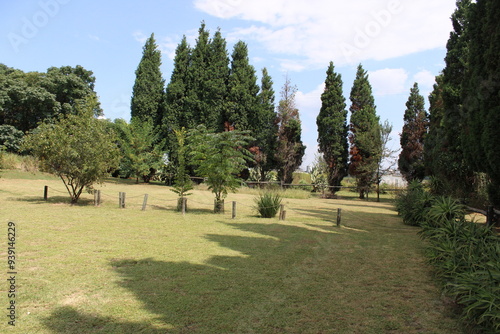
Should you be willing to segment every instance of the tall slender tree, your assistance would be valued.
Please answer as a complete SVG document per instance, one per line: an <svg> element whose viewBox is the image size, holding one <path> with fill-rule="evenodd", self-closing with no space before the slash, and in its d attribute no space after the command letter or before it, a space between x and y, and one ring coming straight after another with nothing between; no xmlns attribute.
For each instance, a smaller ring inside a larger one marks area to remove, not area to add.
<svg viewBox="0 0 500 334"><path fill-rule="evenodd" d="M335 73L333 62L330 62L327 72L324 91L321 96L322 105L316 121L318 128L318 136L319 150L323 155L327 168L328 182L332 194L335 194L339 189L342 179L347 175L348 167L348 144L347 137L348 133L346 104L342 91L342 80L340 74Z"/></svg>
<svg viewBox="0 0 500 334"><path fill-rule="evenodd" d="M244 42L240 41L235 44L232 56L231 67L228 85L228 108L224 120L226 123L226 127L231 127L240 130L246 130L256 126L259 121L258 116L258 100L257 95L259 91L255 69L249 64L248 51L247 45Z"/></svg>
<svg viewBox="0 0 500 334"><path fill-rule="evenodd" d="M376 109L371 86L369 82L367 73L360 64L357 69L356 77L353 84L350 95L351 104L350 109L351 114L349 139L350 143L350 161L349 170L350 174L356 177L357 188L359 192L359 197L363 199L371 186L376 180L376 173L378 166L379 157L382 150L382 146L379 127L379 118L376 114Z"/></svg>
<svg viewBox="0 0 500 334"><path fill-rule="evenodd" d="M147 39L143 49L143 54L141 60L135 73L136 75L131 102L131 117L146 121L150 120L155 127L162 125L161 119L163 115L162 111L164 95L164 87L165 83L160 69L161 63L161 53L156 43L154 33Z"/></svg>
<svg viewBox="0 0 500 334"><path fill-rule="evenodd" d="M258 112L258 116L254 125L251 129L256 140L256 145L258 148L258 152L253 152L256 155L255 160L261 172L261 180L264 181L267 173L276 168L276 163L275 154L278 142L278 133L277 114L275 110L275 94L273 88L273 81L266 68L262 68L261 88L258 97L259 107Z"/></svg>
<svg viewBox="0 0 500 334"><path fill-rule="evenodd" d="M287 75L281 93L281 99L277 108L278 112L278 122L279 126L278 133L278 148L276 152L276 158L278 166L278 177L287 184L293 182L293 172L301 165L303 156L306 148L301 141L301 124L299 116L299 112L295 102L295 97L297 90L296 86L292 85Z"/></svg>
<svg viewBox="0 0 500 334"><path fill-rule="evenodd" d="M406 181L410 182L415 180L420 181L425 177L424 154L424 139L428 129L428 116L424 106L424 97L419 94L418 84L414 83L413 87L411 88L409 97L406 103L406 108L404 116L404 124L400 140L402 149L398 161L398 167L403 176Z"/></svg>

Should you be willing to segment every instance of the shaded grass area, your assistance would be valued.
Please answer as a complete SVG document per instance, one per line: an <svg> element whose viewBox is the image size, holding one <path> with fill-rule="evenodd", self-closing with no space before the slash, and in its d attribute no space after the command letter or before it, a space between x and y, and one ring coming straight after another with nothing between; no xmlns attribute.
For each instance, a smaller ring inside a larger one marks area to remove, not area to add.
<svg viewBox="0 0 500 334"><path fill-rule="evenodd" d="M12 333L415 333L462 333L463 329L450 308L442 300L423 255L423 246L415 228L403 225L389 203L378 203L347 199L338 200L289 198L285 200L287 221L257 218L253 207L253 193L230 194L226 202L238 201L238 216L233 220L228 209L224 215L211 215L212 193L196 189L189 198L189 212L184 216L174 211L176 196L166 186L135 184L128 180L107 183L101 187L104 201L101 207L93 207L91 194L83 194L82 204L70 206L58 180L26 180L1 178L0 183L0 216L5 223L11 219L17 224L18 274L18 322ZM126 209L118 209L118 191L126 191L129 201ZM340 207L343 213L341 229L335 226L336 211ZM144 193L149 193L150 201L146 211L140 211ZM50 186L48 203L42 200L44 184ZM7 305L6 294L1 294L0 305ZM0 256L6 258L6 252L0 248Z"/></svg>

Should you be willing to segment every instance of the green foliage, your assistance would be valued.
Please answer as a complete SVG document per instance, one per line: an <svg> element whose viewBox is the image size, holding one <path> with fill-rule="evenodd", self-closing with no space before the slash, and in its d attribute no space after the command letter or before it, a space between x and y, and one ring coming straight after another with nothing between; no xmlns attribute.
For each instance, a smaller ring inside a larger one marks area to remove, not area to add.
<svg viewBox="0 0 500 334"><path fill-rule="evenodd" d="M35 156L40 159L42 165L45 170L60 177L67 189L72 203L76 203L85 187L91 188L94 183L102 182L103 178L108 175L111 169L117 167L119 159L119 151L115 143L114 134L109 132L104 121L96 119L92 116L92 111L95 105L91 100L88 105L81 107L81 112L76 115L71 114L60 117L54 124L44 123L24 138L23 148L30 151Z"/></svg>
<svg viewBox="0 0 500 334"><path fill-rule="evenodd" d="M340 189L335 187L340 186L342 179L347 175L348 165L348 144L347 137L348 133L347 120L347 113L345 101L342 91L342 82L340 74L334 72L333 62L330 62L327 72L327 77L325 81L325 89L321 96L322 105L316 121L318 128L318 135L319 151L323 154L326 165L326 170L330 189L333 194Z"/></svg>
<svg viewBox="0 0 500 334"><path fill-rule="evenodd" d="M18 152L24 135L22 131L18 130L13 126L9 125L0 125L0 146L4 147L5 151L10 152Z"/></svg>
<svg viewBox="0 0 500 334"><path fill-rule="evenodd" d="M228 131L220 133L216 133L208 132L205 126L201 125L189 133L188 140L188 149L190 160L196 167L196 172L198 176L205 177L210 190L215 194L216 208L216 214L219 205L230 191L235 191L240 185L241 179L237 176L245 167L248 161L252 161L252 154L245 148L248 142L253 139L248 135L248 131Z"/></svg>
<svg viewBox="0 0 500 334"><path fill-rule="evenodd" d="M400 140L402 149L398 161L399 170L408 183L414 180L421 181L425 177L424 154L424 140L428 127L428 116L424 106L424 98L419 93L418 83L414 84L410 91L410 95L406 104L406 108L404 116L404 125Z"/></svg>
<svg viewBox="0 0 500 334"><path fill-rule="evenodd" d="M430 261L435 267L437 275L443 282L445 291L461 306L462 318L476 327L486 333L498 333L500 326L500 240L498 236L493 234L491 229L466 221L463 217L463 208L449 207L452 202L441 199L439 204L441 212L439 224L433 223L425 224L421 233L422 237L429 241L427 252Z"/></svg>
<svg viewBox="0 0 500 334"><path fill-rule="evenodd" d="M129 125L122 119L115 120L115 129L119 139L118 143L122 153L122 158L120 164L120 173L127 177L131 175L135 176L138 182L140 177L146 184L155 173L159 169L164 165L163 158L162 143L157 144L158 141L151 120L147 121L142 121L137 118L132 120Z"/></svg>
<svg viewBox="0 0 500 334"><path fill-rule="evenodd" d="M281 196L278 193L266 192L259 195L255 200L256 205L256 209L262 218L271 218L275 217L279 210L282 200Z"/></svg>
<svg viewBox="0 0 500 334"><path fill-rule="evenodd" d="M416 181L410 183L407 189L397 194L395 203L396 209L401 216L405 224L415 226L420 226L425 223L430 209L433 203L433 197L429 193L425 191L422 184Z"/></svg>
<svg viewBox="0 0 500 334"><path fill-rule="evenodd" d="M311 184L313 184L313 192L317 192L320 191L324 195L328 185L327 166L323 156L318 155L314 163L310 174L311 180Z"/></svg>
<svg viewBox="0 0 500 334"><path fill-rule="evenodd" d="M92 73L79 66L73 67L65 66L60 68L50 67L46 73L34 72L26 73L20 70L4 67L0 74L0 124L11 125L21 131L26 132L37 127L40 122L57 118L59 114L76 113L78 104L88 99L98 99L94 90L95 78ZM97 101L92 110L95 116L101 115L102 111Z"/></svg>
<svg viewBox="0 0 500 334"><path fill-rule="evenodd" d="M376 174L379 164L380 157L382 153L382 142L380 134L380 129L379 118L376 114L376 109L371 86L369 82L367 73L360 64L358 67L355 79L350 94L351 105L350 130L349 136L350 146L350 155L349 174L356 178L356 185L360 195L359 198L364 198L366 192L368 192L372 184L376 182Z"/></svg>
<svg viewBox="0 0 500 334"><path fill-rule="evenodd" d="M186 168L186 151L185 142L187 131L183 128L179 130L174 130L177 139L178 147L178 166L175 177L174 184L172 191L178 194L181 199L186 196L190 195L189 191L193 189L193 185L192 181L187 173Z"/></svg>
<svg viewBox="0 0 500 334"><path fill-rule="evenodd" d="M131 103L131 115L132 119L136 119L142 121L150 121L154 127L160 126L162 122L163 112L164 88L164 82L161 71L161 53L157 46L153 33L147 40L143 48L143 54L135 73L136 77L133 88Z"/></svg>
<svg viewBox="0 0 500 334"><path fill-rule="evenodd" d="M293 179L293 172L301 165L303 157L305 153L305 145L303 145L301 138L301 124L299 116L299 110L296 108L295 97L297 90L296 86L292 86L290 79L286 76L284 85L281 92L281 99L278 106L278 116L277 120L279 125L278 134L278 147L275 155L277 162L279 179L287 183L292 183Z"/></svg>

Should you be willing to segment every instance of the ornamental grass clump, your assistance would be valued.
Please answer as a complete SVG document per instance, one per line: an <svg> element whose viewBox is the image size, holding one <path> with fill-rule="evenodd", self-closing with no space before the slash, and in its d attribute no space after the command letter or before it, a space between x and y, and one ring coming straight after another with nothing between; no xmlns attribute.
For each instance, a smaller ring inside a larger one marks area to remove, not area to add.
<svg viewBox="0 0 500 334"><path fill-rule="evenodd" d="M266 192L261 194L255 199L256 205L256 209L260 215L264 218L272 218L276 216L280 208L282 200L281 196L277 193Z"/></svg>

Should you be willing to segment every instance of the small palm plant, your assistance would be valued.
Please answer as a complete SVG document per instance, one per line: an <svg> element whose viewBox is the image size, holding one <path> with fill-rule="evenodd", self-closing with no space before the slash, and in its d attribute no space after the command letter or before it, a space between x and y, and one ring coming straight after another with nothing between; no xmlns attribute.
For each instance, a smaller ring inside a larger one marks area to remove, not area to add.
<svg viewBox="0 0 500 334"><path fill-rule="evenodd" d="M282 200L281 196L277 193L266 192L259 195L259 197L255 198L256 208L261 217L266 218L271 218L275 217L279 210Z"/></svg>

